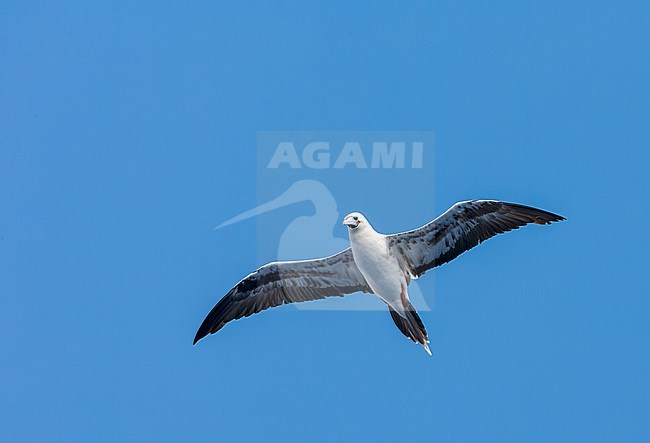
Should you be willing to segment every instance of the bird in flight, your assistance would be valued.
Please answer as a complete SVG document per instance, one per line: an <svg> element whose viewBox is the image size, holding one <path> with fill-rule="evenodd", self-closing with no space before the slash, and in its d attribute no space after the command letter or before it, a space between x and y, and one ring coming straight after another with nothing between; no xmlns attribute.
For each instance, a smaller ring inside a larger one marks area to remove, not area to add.
<svg viewBox="0 0 650 443"><path fill-rule="evenodd" d="M408 286L412 279L417 279L430 269L451 261L467 250L498 234L510 231L531 223L543 225L565 220L564 217L542 210L522 205L492 200L473 200L457 203L437 218L423 226L409 231L386 235L377 232L360 212L349 213L342 222L348 227L350 247L332 256L309 260L273 262L263 266L244 278L227 293L208 314L196 333L194 344L206 336L217 332L229 322L284 304L315 300L361 292L373 294L386 304L396 326L407 338L420 345L431 355L428 336L424 325L409 299Z"/></svg>

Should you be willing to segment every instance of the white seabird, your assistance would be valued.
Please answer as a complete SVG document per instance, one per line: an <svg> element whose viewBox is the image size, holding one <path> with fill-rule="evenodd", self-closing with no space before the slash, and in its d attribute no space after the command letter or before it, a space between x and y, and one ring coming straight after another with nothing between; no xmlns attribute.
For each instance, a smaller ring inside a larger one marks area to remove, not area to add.
<svg viewBox="0 0 650 443"><path fill-rule="evenodd" d="M564 220L562 216L528 206L491 200L473 200L458 203L433 221L419 228L396 234L386 235L377 233L361 213L354 212L346 216L343 222L348 228L351 247L332 256L310 260L273 262L263 266L243 279L224 296L210 312L201 325L194 339L194 343L206 336L220 330L226 323L282 304L315 300L361 292L373 293L386 304L397 327L406 337L419 344L431 355L428 336L424 325L409 299L407 288L411 280L420 277L428 270L446 263L491 237L533 223L542 225Z"/></svg>

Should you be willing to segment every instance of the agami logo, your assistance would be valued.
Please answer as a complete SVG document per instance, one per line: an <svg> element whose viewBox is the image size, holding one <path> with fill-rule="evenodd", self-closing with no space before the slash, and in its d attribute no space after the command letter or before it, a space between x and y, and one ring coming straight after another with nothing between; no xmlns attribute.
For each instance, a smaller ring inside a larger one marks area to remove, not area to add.
<svg viewBox="0 0 650 443"><path fill-rule="evenodd" d="M338 145L323 141L314 141L297 147L294 142L282 141L277 146L267 166L268 169L286 168L295 169L305 168L314 169L342 169L347 168L368 169L402 169L406 168L421 169L423 162L423 151L424 143L420 141L409 142L397 141L390 142L384 141L377 141L369 143L363 143L356 141L349 141Z"/></svg>
<svg viewBox="0 0 650 443"><path fill-rule="evenodd" d="M345 132L325 131L257 132L257 205L221 224L221 228L251 218L257 219L256 237L257 241L258 266L273 261L305 260L332 255L350 246L347 230L341 223L343 214L358 210L382 220L384 212L401 212L408 206L404 197L404 183L419 190L418 197L430 205L434 198L434 156L435 139L432 131L349 131ZM291 304L293 310L385 310L385 306L374 296L357 294L351 297L334 297L312 303ZM412 282L408 292L417 310L430 310L434 304L431 289L426 301L416 282ZM384 228L399 230L399 225Z"/></svg>

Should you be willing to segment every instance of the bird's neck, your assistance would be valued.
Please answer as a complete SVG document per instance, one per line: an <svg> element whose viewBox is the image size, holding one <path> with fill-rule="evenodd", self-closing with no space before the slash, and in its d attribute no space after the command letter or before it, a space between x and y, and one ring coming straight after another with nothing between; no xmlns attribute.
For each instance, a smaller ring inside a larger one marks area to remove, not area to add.
<svg viewBox="0 0 650 443"><path fill-rule="evenodd" d="M371 242L377 239L382 234L377 233L369 224L361 229L355 230L351 230L349 235L351 243L355 243L360 244Z"/></svg>
<svg viewBox="0 0 650 443"><path fill-rule="evenodd" d="M366 226L362 231L354 232L353 230L350 234L350 245L356 261L362 266L364 265L360 263L366 263L370 260L372 262L378 259L387 257L389 253L384 235L378 233L370 227Z"/></svg>

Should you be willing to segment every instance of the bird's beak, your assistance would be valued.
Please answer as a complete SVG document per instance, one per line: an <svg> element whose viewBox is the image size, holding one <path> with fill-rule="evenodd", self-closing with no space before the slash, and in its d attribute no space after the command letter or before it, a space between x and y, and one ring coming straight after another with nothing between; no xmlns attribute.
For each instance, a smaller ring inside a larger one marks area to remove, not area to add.
<svg viewBox="0 0 650 443"><path fill-rule="evenodd" d="M350 228L356 228L359 224L360 222L357 220L355 220L351 217L349 216L345 218L342 223Z"/></svg>

